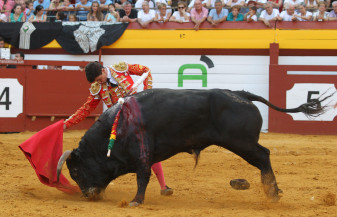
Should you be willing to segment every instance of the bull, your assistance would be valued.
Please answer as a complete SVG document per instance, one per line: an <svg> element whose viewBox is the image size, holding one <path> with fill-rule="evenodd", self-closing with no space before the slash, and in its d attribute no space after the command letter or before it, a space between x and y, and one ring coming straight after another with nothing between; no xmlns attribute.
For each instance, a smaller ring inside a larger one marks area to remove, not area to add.
<svg viewBox="0 0 337 217"><path fill-rule="evenodd" d="M187 152L195 155L197 160L201 151L211 145L216 145L224 148L236 154L261 171L262 186L267 197L277 202L283 193L278 187L269 157L270 151L258 143L262 122L262 118L258 109L252 102L257 101L265 104L271 108L281 112L294 113L301 112L309 116L316 116L324 113L326 107L320 104L329 97L314 100L292 109L286 109L275 106L264 98L245 91L234 91L217 89L209 90L188 90L152 89L127 97L123 106L117 104L105 111L81 139L79 147L71 151L67 151L60 157L57 169L58 178L65 161L71 177L79 186L84 196L89 199L94 200L101 198L100 194L108 185L111 181L124 174L131 173L136 173L138 189L136 195L129 205L136 206L143 203L146 189L151 175L151 165L157 162L163 161L181 152ZM106 156L111 130L116 114L122 108L118 125L116 142L112 150L111 157Z"/></svg>

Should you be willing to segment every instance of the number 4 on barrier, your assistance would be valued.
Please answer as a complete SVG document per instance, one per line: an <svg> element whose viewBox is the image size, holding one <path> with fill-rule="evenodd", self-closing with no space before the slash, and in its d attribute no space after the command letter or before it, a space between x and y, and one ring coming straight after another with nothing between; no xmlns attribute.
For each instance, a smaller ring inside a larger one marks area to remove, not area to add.
<svg viewBox="0 0 337 217"><path fill-rule="evenodd" d="M0 95L0 105L4 105L6 106L6 110L9 110L9 105L13 103L10 101L9 100L9 87L5 87Z"/></svg>

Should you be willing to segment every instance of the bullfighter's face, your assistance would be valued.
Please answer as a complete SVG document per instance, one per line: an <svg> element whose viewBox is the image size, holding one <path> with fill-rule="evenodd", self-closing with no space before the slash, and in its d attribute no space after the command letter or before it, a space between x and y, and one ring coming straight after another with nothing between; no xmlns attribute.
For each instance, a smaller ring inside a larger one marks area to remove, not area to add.
<svg viewBox="0 0 337 217"><path fill-rule="evenodd" d="M102 74L98 76L95 78L95 82L97 82L101 84L106 83L107 81L107 73L108 73L106 69L104 68L102 68Z"/></svg>
<svg viewBox="0 0 337 217"><path fill-rule="evenodd" d="M81 190L84 196L85 197L90 200L98 200L102 198L100 193L103 192L110 181L107 182L108 178L106 173L102 172L99 167L97 162L91 158L87 158L84 160L82 155L84 155L75 149L71 154L71 157L66 161L67 165L71 178L77 183Z"/></svg>

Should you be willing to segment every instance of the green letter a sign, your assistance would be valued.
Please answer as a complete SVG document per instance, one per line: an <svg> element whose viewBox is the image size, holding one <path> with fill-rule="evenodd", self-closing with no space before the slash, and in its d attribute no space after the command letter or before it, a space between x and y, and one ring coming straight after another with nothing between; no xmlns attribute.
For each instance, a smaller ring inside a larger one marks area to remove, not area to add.
<svg viewBox="0 0 337 217"><path fill-rule="evenodd" d="M207 70L205 66L201 64L185 64L181 66L178 71L178 87L183 87L183 80L201 80L202 82L202 87L207 87ZM186 70L187 69L199 69L201 70L201 74L199 75L184 75L184 70Z"/></svg>

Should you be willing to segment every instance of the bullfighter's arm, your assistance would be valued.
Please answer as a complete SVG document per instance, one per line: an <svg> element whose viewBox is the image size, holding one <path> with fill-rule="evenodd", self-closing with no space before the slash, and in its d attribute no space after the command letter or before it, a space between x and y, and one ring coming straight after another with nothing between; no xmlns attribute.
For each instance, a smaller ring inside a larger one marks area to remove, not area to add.
<svg viewBox="0 0 337 217"><path fill-rule="evenodd" d="M146 66L145 66L138 64L128 64L128 71L130 75L136 75L140 76L145 73L149 72L148 76L147 77L144 81L143 83L144 85L144 90L148 89L152 89L152 77L150 69Z"/></svg>
<svg viewBox="0 0 337 217"><path fill-rule="evenodd" d="M85 103L72 115L64 122L65 127L66 125L66 129L67 129L77 124L83 120L96 108L100 101L100 99L98 96L94 96L90 94L90 95Z"/></svg>

